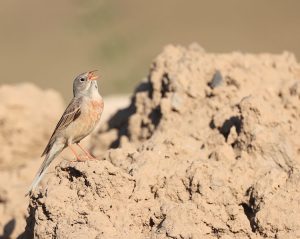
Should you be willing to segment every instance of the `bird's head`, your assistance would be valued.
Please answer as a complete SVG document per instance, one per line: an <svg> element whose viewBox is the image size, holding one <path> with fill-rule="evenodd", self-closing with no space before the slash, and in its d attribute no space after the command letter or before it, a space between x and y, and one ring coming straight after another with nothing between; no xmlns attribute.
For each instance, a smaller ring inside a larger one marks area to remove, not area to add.
<svg viewBox="0 0 300 239"><path fill-rule="evenodd" d="M94 73L98 70L93 70L95 71L91 71L83 73L79 75L74 79L73 84L73 93L74 97L77 96L89 96L95 93L96 91L98 94L98 87L96 79L98 79L98 76Z"/></svg>

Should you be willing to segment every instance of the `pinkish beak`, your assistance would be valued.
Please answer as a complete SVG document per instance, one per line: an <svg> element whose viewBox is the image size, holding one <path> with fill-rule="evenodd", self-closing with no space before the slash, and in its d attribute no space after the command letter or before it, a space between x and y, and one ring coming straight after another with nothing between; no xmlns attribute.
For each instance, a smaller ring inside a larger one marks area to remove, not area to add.
<svg viewBox="0 0 300 239"><path fill-rule="evenodd" d="M95 75L94 72L98 71L96 70L92 71L91 70L88 74L88 75L87 79L90 80L95 80L99 78L99 76Z"/></svg>

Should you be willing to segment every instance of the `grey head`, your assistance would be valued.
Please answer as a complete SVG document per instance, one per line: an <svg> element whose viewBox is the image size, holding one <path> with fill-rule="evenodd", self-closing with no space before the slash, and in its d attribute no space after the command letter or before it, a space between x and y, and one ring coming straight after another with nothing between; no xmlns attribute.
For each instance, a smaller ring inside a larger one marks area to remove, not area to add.
<svg viewBox="0 0 300 239"><path fill-rule="evenodd" d="M74 79L73 84L73 93L74 97L86 96L90 96L91 97L95 95L99 95L97 81L95 80L99 77L94 74L94 73L96 70L95 71L91 71L83 73L79 75Z"/></svg>

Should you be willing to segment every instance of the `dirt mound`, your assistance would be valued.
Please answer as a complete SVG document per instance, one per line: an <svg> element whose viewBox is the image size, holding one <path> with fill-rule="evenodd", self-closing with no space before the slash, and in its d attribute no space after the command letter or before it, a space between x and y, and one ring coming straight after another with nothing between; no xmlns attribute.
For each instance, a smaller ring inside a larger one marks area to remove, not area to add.
<svg viewBox="0 0 300 239"><path fill-rule="evenodd" d="M169 46L158 56L151 67L149 76L137 89L133 96L131 105L113 116L92 139L94 154L99 155L105 149L111 147L120 147L106 151L102 159L95 161L75 163L64 162L59 165L45 187L33 195L30 202L26 233L27 237L46 238L264 238L293 238L300 237L300 169L300 80L300 67L291 53L279 55L262 54L258 55L236 53L228 54L209 54L195 44L188 48Z"/></svg>

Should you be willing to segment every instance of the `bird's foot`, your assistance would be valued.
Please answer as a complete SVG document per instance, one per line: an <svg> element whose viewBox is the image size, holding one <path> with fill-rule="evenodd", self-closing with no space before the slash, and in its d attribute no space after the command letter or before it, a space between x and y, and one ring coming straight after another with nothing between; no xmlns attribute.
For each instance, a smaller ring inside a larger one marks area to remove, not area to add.
<svg viewBox="0 0 300 239"><path fill-rule="evenodd" d="M88 159L92 160L96 160L97 159L93 156L84 148L78 143L77 144L78 146L84 153L88 158Z"/></svg>
<svg viewBox="0 0 300 239"><path fill-rule="evenodd" d="M73 162L71 163L78 162L83 162L91 160L96 160L96 158L92 157L93 158L86 156L88 155L78 155L78 157L76 157L73 159L63 159L69 162Z"/></svg>
<svg viewBox="0 0 300 239"><path fill-rule="evenodd" d="M84 152L86 157L90 160L95 160L97 159L93 156L87 151Z"/></svg>
<svg viewBox="0 0 300 239"><path fill-rule="evenodd" d="M97 158L95 158L90 155L79 155L79 158L78 156L77 161L82 162L90 160L94 160Z"/></svg>

